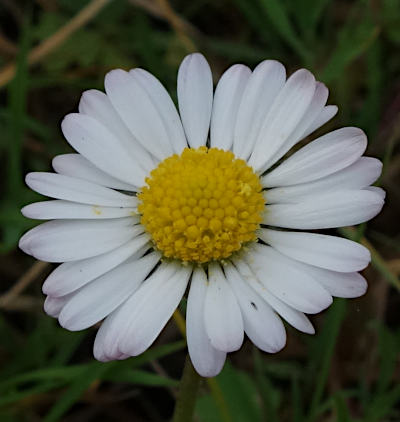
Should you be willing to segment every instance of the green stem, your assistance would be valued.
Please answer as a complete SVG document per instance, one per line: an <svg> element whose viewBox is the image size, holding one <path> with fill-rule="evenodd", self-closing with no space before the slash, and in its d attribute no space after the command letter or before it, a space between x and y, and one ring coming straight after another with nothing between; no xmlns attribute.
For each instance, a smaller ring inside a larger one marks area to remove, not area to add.
<svg viewBox="0 0 400 422"><path fill-rule="evenodd" d="M187 355L180 384L178 398L175 407L172 422L188 422L192 421L195 405L201 377L195 370L191 362L189 355Z"/></svg>

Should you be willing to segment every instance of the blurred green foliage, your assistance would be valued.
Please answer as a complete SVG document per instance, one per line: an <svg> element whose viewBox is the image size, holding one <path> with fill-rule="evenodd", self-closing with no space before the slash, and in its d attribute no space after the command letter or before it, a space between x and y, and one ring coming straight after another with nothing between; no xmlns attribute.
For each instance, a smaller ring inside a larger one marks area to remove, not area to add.
<svg viewBox="0 0 400 422"><path fill-rule="evenodd" d="M197 420L204 422L283 421L306 422L322 421L359 422L399 421L400 417L399 355L400 351L399 296L394 289L389 291L387 280L395 285L389 262L399 258L399 185L400 47L400 2L396 0L365 1L292 0L197 0L190 2L176 0L170 4L186 24L186 35L209 60L217 78L231 64L239 61L251 66L268 57L284 61L289 71L305 65L331 89L330 103L339 104L339 116L327 126L358 125L369 135L369 153L385 160L385 172L380 184L389 192L389 209L360 232L371 238L379 252L374 262L379 272L369 271L368 276L376 296L350 302L336 300L334 306L317 320L318 334L311 338L289 329L289 342L286 351L276 356L265 355L246 345L216 379L217 390L211 392L204 383L196 408ZM0 66L16 62L15 78L2 88L0 114L2 133L0 140L1 203L0 210L2 292L6 291L34 262L15 249L20 235L37 223L23 218L18 209L41 197L24 187L23 178L26 171L49 171L52 156L70 150L60 133L59 122L66 113L75 110L82 90L102 87L103 76L111 68L144 67L160 78L174 98L177 67L188 50L182 38L163 17L156 1L149 1L150 7L143 7L144 2L114 0L86 25L74 33L35 66L28 65L28 52L68 22L87 3L79 0L6 1L0 5L1 32L19 51L14 58L0 46ZM141 356L126 361L101 364L92 360L90 349L92 332L69 333L41 313L36 305L41 299L39 281L28 290L34 304L15 310L4 309L0 317L0 421L117 420L133 415L130 420L167 420L171 413L174 393L182 364L183 341L155 346ZM153 364L157 358L167 370L155 372Z"/></svg>

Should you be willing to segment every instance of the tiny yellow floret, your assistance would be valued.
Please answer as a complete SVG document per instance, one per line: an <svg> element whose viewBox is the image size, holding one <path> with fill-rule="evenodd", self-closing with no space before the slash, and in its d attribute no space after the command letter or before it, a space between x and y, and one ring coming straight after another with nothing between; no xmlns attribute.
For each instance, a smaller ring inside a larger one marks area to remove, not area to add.
<svg viewBox="0 0 400 422"><path fill-rule="evenodd" d="M259 178L244 160L236 158L232 152L213 148L202 147L195 149L185 148L181 155L174 154L163 161L152 171L138 195L139 202L138 211L141 215L141 222L145 229L151 236L156 248L166 257L180 260L184 262L202 263L227 258L247 243L256 240L256 232L262 219L264 204L262 189Z"/></svg>

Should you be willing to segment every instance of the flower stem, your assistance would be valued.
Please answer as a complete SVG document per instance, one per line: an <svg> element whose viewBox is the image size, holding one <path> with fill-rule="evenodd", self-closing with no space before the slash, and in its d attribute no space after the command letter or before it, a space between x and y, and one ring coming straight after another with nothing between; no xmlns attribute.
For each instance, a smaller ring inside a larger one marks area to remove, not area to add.
<svg viewBox="0 0 400 422"><path fill-rule="evenodd" d="M174 413L172 421L175 422L188 422L192 421L196 400L198 390L200 383L201 377L195 370L191 362L189 355L187 355L180 384L178 399L175 405Z"/></svg>

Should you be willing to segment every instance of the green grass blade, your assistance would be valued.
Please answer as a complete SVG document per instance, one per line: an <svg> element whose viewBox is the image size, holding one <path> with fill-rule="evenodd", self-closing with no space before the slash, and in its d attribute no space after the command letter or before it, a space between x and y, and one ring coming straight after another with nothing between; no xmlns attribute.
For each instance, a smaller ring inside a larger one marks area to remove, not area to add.
<svg viewBox="0 0 400 422"><path fill-rule="evenodd" d="M271 422L278 422L279 420L278 410L279 406L280 396L279 392L274 388L272 383L269 379L264 372L261 352L255 347L253 347L253 357L255 376L255 380L259 393L261 399L261 403L263 411L263 416L264 420Z"/></svg>
<svg viewBox="0 0 400 422"><path fill-rule="evenodd" d="M8 149L7 186L9 195L17 201L23 188L22 178L21 180L22 168L21 160L22 154L22 144L25 130L24 125L20 123L26 120L26 101L28 90L28 73L27 56L30 44L30 26L27 21L23 26L20 40L16 66L16 73L14 78L8 87L8 112L10 116L8 132Z"/></svg>
<svg viewBox="0 0 400 422"><path fill-rule="evenodd" d="M295 422L301 422L303 419L303 401L301 395L299 379L299 378L296 374L292 376L291 383L291 397L292 401L291 405L292 411L292 421Z"/></svg>
<svg viewBox="0 0 400 422"><path fill-rule="evenodd" d="M151 373L147 371L140 370L134 369L136 370L126 371L126 369L121 370L120 371L118 367L108 372L103 375L102 378L104 380L116 382L126 382L134 384L147 386L170 387L176 387L179 385L179 381L156 374Z"/></svg>
<svg viewBox="0 0 400 422"><path fill-rule="evenodd" d="M209 394L199 398L196 404L196 413L202 422L229 422L227 421L238 422L248 421L257 422L262 420L261 410L258 405L258 396L256 386L251 377L244 372L235 369L227 362L222 372L216 377L211 380L217 383L228 409L221 412L225 405L221 407L215 394L211 395Z"/></svg>
<svg viewBox="0 0 400 422"><path fill-rule="evenodd" d="M345 400L342 394L341 393L337 393L333 398L334 406L335 412L336 410L336 420L342 422L351 422L351 417Z"/></svg>
<svg viewBox="0 0 400 422"><path fill-rule="evenodd" d="M381 115L383 84L385 76L385 69L382 62L382 42L378 37L368 50L366 55L367 65L367 78L365 82L367 93L364 103L357 121L356 125L366 130L369 136L369 142L372 146L376 138L379 123Z"/></svg>
<svg viewBox="0 0 400 422"><path fill-rule="evenodd" d="M349 21L346 26L341 29L337 45L332 54L322 73L321 78L325 83L329 83L341 77L349 64L362 55L367 50L368 50L378 36L380 31L378 26L374 25L368 21L361 21L358 25Z"/></svg>
<svg viewBox="0 0 400 422"><path fill-rule="evenodd" d="M400 351L400 331L393 332L388 328L383 325L378 326L379 336L378 347L379 345L379 375L376 390L377 395L383 395L388 390L396 372L396 368L398 364L398 359Z"/></svg>
<svg viewBox="0 0 400 422"><path fill-rule="evenodd" d="M313 391L310 408L307 421L312 422L316 419L317 414L317 410L321 401L329 373L332 357L334 353L337 339L340 330L341 324L345 316L346 310L346 301L342 299L335 299L334 303L328 311L322 333L319 336L315 349L314 358L316 358L318 362L318 367L316 373L316 382Z"/></svg>
<svg viewBox="0 0 400 422"><path fill-rule="evenodd" d="M389 420L391 414L395 417L395 407L398 403L400 399L400 385L396 385L392 390L383 394L374 396L372 401L366 411L366 415L365 422L380 422L384 420ZM384 418L388 417L388 419ZM395 420L397 419L390 419Z"/></svg>
<svg viewBox="0 0 400 422"><path fill-rule="evenodd" d="M88 366L86 370L82 372L79 376L75 377L66 392L57 400L43 420L43 422L56 422L77 402L82 395L90 386L93 382L102 377L103 374L117 364L119 362L113 362L106 364L99 362L95 362Z"/></svg>
<svg viewBox="0 0 400 422"><path fill-rule="evenodd" d="M0 383L0 391L5 391L12 388L18 387L21 385L34 382L47 381L49 380L54 381L62 381L67 382L73 379L79 375L83 372L87 370L88 365L72 365L56 368L48 368L26 372L16 376L10 378Z"/></svg>
<svg viewBox="0 0 400 422"><path fill-rule="evenodd" d="M24 399L35 395L44 393L48 391L54 390L65 385L65 382L61 381L60 382L56 382L40 384L28 389L21 391L13 391L3 395L0 398L0 407L7 406L20 401Z"/></svg>
<svg viewBox="0 0 400 422"><path fill-rule="evenodd" d="M306 63L310 61L311 56L310 52L299 38L299 37L290 21L286 7L284 2L277 0L259 0L260 4L275 30L282 38L303 60Z"/></svg>

